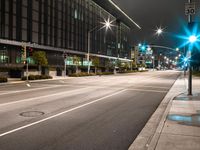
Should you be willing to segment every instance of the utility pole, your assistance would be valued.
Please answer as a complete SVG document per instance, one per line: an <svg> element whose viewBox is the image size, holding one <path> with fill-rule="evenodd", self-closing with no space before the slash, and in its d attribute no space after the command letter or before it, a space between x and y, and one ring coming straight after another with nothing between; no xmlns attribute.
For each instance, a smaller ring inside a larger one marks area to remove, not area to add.
<svg viewBox="0 0 200 150"><path fill-rule="evenodd" d="M87 57L88 67L88 71L87 71L89 75L90 71L90 43L91 37L91 33L93 30L89 31L88 32L88 50Z"/></svg>
<svg viewBox="0 0 200 150"><path fill-rule="evenodd" d="M64 61L64 77L66 77L66 65L67 53L65 51L63 55Z"/></svg>
<svg viewBox="0 0 200 150"><path fill-rule="evenodd" d="M155 56L152 56L152 60L153 68L153 72L155 69Z"/></svg>

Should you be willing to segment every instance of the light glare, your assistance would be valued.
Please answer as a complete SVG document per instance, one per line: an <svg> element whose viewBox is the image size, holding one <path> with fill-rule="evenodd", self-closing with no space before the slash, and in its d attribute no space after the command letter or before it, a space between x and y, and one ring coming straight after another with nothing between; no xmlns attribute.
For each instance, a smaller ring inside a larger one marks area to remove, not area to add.
<svg viewBox="0 0 200 150"><path fill-rule="evenodd" d="M197 41L197 37L194 35L190 36L189 39L190 43L193 43Z"/></svg>
<svg viewBox="0 0 200 150"><path fill-rule="evenodd" d="M158 36L159 35L163 32L162 29L158 29L157 32Z"/></svg>

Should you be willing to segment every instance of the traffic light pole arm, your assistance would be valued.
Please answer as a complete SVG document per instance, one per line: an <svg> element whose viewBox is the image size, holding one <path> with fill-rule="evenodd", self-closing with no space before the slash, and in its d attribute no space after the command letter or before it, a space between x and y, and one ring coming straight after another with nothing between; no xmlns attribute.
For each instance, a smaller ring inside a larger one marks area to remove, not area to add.
<svg viewBox="0 0 200 150"><path fill-rule="evenodd" d="M171 50L176 51L176 49L164 46L158 45L149 45L150 47L161 48ZM179 50L179 52L180 52L180 51Z"/></svg>

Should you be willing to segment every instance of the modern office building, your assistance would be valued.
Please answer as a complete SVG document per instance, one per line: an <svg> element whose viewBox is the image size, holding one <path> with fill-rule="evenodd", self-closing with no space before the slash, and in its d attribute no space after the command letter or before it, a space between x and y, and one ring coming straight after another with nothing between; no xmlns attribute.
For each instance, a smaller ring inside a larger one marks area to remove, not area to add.
<svg viewBox="0 0 200 150"><path fill-rule="evenodd" d="M106 59L119 59L127 62L131 57L131 49L129 45L128 33L130 32L131 22L129 17L125 13L121 11L108 0L95 1L93 0L0 0L0 67L11 67L13 66L18 67L23 66L21 50L24 44L28 52L30 47L33 51L45 51L47 56L48 62L50 66L61 67L64 65L63 53L67 54L67 58L71 58L75 55L81 58L80 65L84 66L87 57L88 49L88 40L90 41L90 56L95 56L101 58L102 65ZM112 20L113 25L109 31L104 28L100 28L104 25L102 23L108 19ZM94 28L96 29L91 34L91 38L89 40L88 38L88 31ZM34 64L34 60L29 62ZM73 62L68 64L73 66Z"/></svg>

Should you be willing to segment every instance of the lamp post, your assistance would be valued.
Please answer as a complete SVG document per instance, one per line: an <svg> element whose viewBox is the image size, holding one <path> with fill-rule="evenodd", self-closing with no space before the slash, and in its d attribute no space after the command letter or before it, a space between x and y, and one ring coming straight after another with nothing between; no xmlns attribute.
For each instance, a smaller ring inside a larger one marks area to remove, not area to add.
<svg viewBox="0 0 200 150"><path fill-rule="evenodd" d="M87 55L88 69L88 75L90 72L90 61L89 63L90 55L90 51L91 47L90 49L91 43L90 44L91 37L91 33L100 27L98 26L100 25L97 26L92 29L88 31L88 51ZM106 20L108 21L105 20L104 24L103 22L104 26L99 29L100 30L104 28L109 29L111 28L112 24L110 23L114 22L109 20L111 19Z"/></svg>
<svg viewBox="0 0 200 150"><path fill-rule="evenodd" d="M153 55L152 58L153 68L153 72L155 68L155 57Z"/></svg>
<svg viewBox="0 0 200 150"><path fill-rule="evenodd" d="M192 95L192 68L191 61L192 53L191 55L192 51L192 48L191 50L189 45L188 48L189 46L188 51L188 55L189 59L188 64L189 69L188 82L188 95ZM196 42L197 41L197 37L195 35L191 35L189 38L189 43L192 44Z"/></svg>
<svg viewBox="0 0 200 150"><path fill-rule="evenodd" d="M188 95L192 95L192 72L191 59L190 61L191 57L191 50L188 49L189 60L188 65L189 69L188 82ZM189 41L191 44L195 42L196 41L196 37L193 35L189 37ZM191 23L192 25L192 15L188 15L188 25L189 27ZM192 3L192 0L188 0L188 3ZM189 45L188 48L190 47Z"/></svg>

